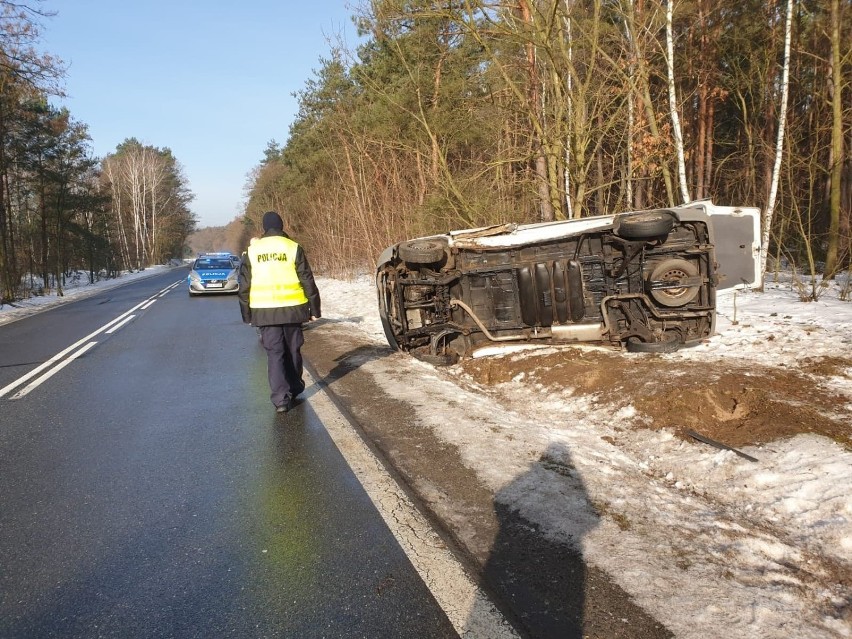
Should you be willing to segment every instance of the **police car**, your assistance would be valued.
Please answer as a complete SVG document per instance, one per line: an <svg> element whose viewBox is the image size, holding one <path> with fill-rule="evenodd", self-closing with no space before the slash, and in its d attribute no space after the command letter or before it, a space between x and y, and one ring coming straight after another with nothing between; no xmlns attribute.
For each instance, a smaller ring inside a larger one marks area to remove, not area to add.
<svg viewBox="0 0 852 639"><path fill-rule="evenodd" d="M208 293L237 293L238 289L239 258L230 253L219 252L221 253L202 253L197 257L187 278L188 290L190 296Z"/></svg>

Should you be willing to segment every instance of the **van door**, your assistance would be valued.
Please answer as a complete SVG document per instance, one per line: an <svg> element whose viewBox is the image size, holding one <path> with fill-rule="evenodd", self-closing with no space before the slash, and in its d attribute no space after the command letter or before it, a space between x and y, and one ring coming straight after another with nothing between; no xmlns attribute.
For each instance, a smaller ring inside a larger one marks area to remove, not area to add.
<svg viewBox="0 0 852 639"><path fill-rule="evenodd" d="M734 288L760 287L762 283L760 252L760 210L753 207L739 207L717 206L708 201L702 201L676 208L677 212L700 209L709 216L711 227L711 240L714 244L718 278L717 291Z"/></svg>

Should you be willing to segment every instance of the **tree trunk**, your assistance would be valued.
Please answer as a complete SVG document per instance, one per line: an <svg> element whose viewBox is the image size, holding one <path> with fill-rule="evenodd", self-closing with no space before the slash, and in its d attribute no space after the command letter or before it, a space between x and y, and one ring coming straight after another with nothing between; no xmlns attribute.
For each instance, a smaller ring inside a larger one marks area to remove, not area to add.
<svg viewBox="0 0 852 639"><path fill-rule="evenodd" d="M841 73L840 36L840 0L831 0L831 77L830 92L832 103L832 118L830 168L829 227L825 267L823 275L825 279L832 279L838 269L838 259L841 201L842 170L844 165L843 145L842 96L843 89Z"/></svg>
<svg viewBox="0 0 852 639"><path fill-rule="evenodd" d="M41 243L41 262L40 266L42 274L45 291L49 290L50 286L49 279L50 274L49 269L49 244L47 224L47 208L44 179L44 169L42 165L42 158L39 156L39 199Z"/></svg>
<svg viewBox="0 0 852 639"><path fill-rule="evenodd" d="M13 226L9 202L6 196L7 172L8 171L5 154L6 140L5 113L3 94L3 84L0 84L0 277L2 277L2 287L0 291L0 303L13 301L16 290L15 260L14 249Z"/></svg>
<svg viewBox="0 0 852 639"><path fill-rule="evenodd" d="M570 134L567 134L564 144L564 158L563 187L565 195L565 214L568 219L573 219L575 215L572 195L570 174L572 157L571 152L571 143ZM567 56L569 68L573 68L573 47L572 22L570 14L571 6L571 0L565 0L566 15L564 21L565 42L567 43ZM566 94L565 98L567 115L567 121L573 124L573 74L568 72L566 82Z"/></svg>
<svg viewBox="0 0 852 639"><path fill-rule="evenodd" d="M552 221L554 217L553 205L551 200L550 183L548 172L548 163L545 151L543 135L540 131L536 137L536 150L535 169L541 221ZM541 113L538 72L537 69L535 45L529 41L526 46L528 77L529 108L538 121L542 122ZM527 24L532 25L533 20L528 0L519 0L518 5L522 20Z"/></svg>
<svg viewBox="0 0 852 639"><path fill-rule="evenodd" d="M539 152L535 162L535 166L536 178L539 202L539 219L542 221L553 221L554 217L554 213L550 198L547 165L547 161L543 152Z"/></svg>
<svg viewBox="0 0 852 639"><path fill-rule="evenodd" d="M703 81L698 88L698 105L697 122L698 128L696 134L696 149L694 161L695 197L699 200L705 197L705 171L707 128L708 118L708 107L707 88Z"/></svg>
<svg viewBox="0 0 852 639"><path fill-rule="evenodd" d="M702 198L708 197L712 184L714 138L715 103L711 98L707 107L707 120L705 128L705 159L703 163L703 168L704 174L702 179L703 187Z"/></svg>
<svg viewBox="0 0 852 639"><path fill-rule="evenodd" d="M793 0L787 0L787 12L785 26L784 53L781 86L781 103L778 118L778 126L775 150L775 162L772 170L771 183L766 209L762 217L762 234L761 243L763 250L761 254L761 271L765 274L771 228L779 183L783 151L783 144L786 125L786 117L789 92L789 76L792 22Z"/></svg>
<svg viewBox="0 0 852 639"><path fill-rule="evenodd" d="M669 105L677 159L678 172L682 203L688 204L691 200L686 179L685 157L683 139L677 105L674 69L673 35L672 30L674 0L667 0L666 7L666 32L667 66Z"/></svg>
<svg viewBox="0 0 852 639"><path fill-rule="evenodd" d="M659 140L661 136L657 122L650 90L648 63L647 59L642 55L637 36L637 27L636 22L641 20L644 9L644 4L640 2L636 5L634 13L632 2L630 6L629 21L632 34L632 39L636 48L635 60L637 67L638 96L642 101L645 118L651 135L655 140ZM667 205L674 206L674 194L670 170L666 158L662 158L660 164L666 191L666 197ZM643 189L639 189L636 194L637 200L637 208L645 207L645 194Z"/></svg>

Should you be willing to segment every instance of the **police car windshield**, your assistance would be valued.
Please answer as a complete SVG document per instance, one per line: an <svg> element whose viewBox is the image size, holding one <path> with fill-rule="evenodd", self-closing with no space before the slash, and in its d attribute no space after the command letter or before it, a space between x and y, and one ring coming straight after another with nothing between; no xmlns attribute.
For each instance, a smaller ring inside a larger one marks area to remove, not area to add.
<svg viewBox="0 0 852 639"><path fill-rule="evenodd" d="M227 259L210 259L212 260L205 259L205 260L196 260L194 267L195 270L219 270L223 269L230 270L234 269L232 262Z"/></svg>

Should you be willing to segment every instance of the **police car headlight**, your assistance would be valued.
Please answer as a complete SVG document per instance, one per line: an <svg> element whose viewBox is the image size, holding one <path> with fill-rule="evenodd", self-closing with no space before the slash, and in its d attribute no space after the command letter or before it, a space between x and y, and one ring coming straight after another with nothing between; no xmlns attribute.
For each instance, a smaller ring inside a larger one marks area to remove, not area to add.
<svg viewBox="0 0 852 639"><path fill-rule="evenodd" d="M194 271L190 273L189 277L190 281L196 282L200 282L200 276Z"/></svg>
<svg viewBox="0 0 852 639"><path fill-rule="evenodd" d="M238 279L238 272L235 270L230 273L227 277L228 281L237 281Z"/></svg>

